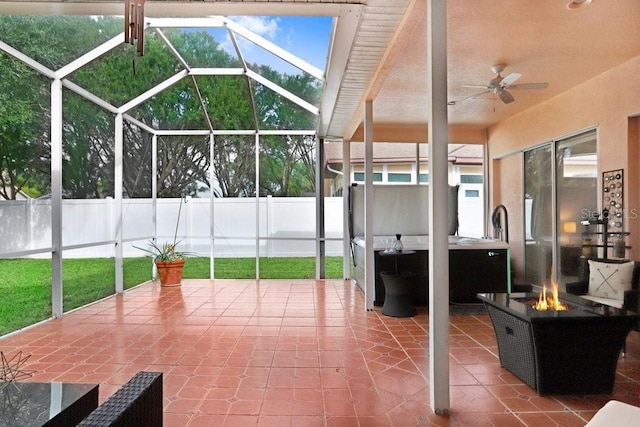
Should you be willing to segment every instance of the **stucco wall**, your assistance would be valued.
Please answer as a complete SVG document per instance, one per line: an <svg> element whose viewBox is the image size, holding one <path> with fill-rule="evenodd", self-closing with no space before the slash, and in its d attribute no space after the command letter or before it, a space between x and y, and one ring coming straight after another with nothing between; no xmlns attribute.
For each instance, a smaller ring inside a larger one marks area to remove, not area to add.
<svg viewBox="0 0 640 427"><path fill-rule="evenodd" d="M639 157L638 150L638 122L629 118L640 115L640 56L543 103L492 127L487 131L491 160L504 159L499 161L490 161L490 167L499 173L489 172L499 181L492 184L493 191L490 207L501 203L509 205L509 219L513 229L522 227L523 221L522 202L513 203L513 191L522 192L522 172L512 165L512 154L533 146L595 127L598 132L598 174L599 178L598 189L601 189L601 175L604 170L625 169L625 202L627 212L640 212L638 208ZM640 258L640 228L638 216L627 215L624 227L632 232L628 242L635 248L628 255L635 259ZM513 232L510 242L514 248L522 247L522 233ZM514 254L517 275L520 264L517 249ZM503 163L509 163L509 167L504 168Z"/></svg>

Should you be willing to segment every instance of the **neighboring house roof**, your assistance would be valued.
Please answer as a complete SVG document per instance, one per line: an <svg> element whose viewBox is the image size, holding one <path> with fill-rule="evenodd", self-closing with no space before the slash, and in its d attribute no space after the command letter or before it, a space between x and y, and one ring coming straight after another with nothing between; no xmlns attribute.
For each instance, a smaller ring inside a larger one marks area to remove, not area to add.
<svg viewBox="0 0 640 427"><path fill-rule="evenodd" d="M416 158L416 145L413 143L374 143L373 158L374 163L414 162ZM482 164L484 147L482 145L466 144L449 144L449 161L455 164ZM342 144L335 142L327 142L325 145L325 163L333 165L341 165L343 161L342 150ZM351 163L364 163L364 143L350 143ZM424 162L428 161L428 149L427 144L420 144L420 160Z"/></svg>

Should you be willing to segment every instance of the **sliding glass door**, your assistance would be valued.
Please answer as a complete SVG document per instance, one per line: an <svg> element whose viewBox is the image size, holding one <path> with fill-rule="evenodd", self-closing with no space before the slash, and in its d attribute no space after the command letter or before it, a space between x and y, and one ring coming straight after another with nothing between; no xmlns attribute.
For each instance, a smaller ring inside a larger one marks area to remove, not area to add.
<svg viewBox="0 0 640 427"><path fill-rule="evenodd" d="M565 283L577 280L578 276L579 260L582 253L582 231L581 221L588 219L590 214L597 211L597 147L595 131L591 131L558 142L556 152L556 174L557 214L556 226L557 232L556 246L559 269L556 273L559 283Z"/></svg>
<svg viewBox="0 0 640 427"><path fill-rule="evenodd" d="M597 146L596 131L592 130L566 139L551 142L524 153L524 166L525 258L525 281L539 285L549 282L553 276L561 284L577 279L579 262L581 251L581 235L582 229L580 222L597 209Z"/></svg>
<svg viewBox="0 0 640 427"><path fill-rule="evenodd" d="M551 144L547 144L524 153L524 192L525 198L524 202L525 222L525 281L534 284L541 284L550 279L553 254L553 195L552 184L553 166Z"/></svg>

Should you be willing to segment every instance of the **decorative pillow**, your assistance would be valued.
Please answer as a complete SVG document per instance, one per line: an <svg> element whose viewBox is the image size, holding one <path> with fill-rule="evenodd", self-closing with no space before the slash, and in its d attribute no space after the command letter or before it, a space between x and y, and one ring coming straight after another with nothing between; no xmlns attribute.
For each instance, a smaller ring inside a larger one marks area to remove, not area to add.
<svg viewBox="0 0 640 427"><path fill-rule="evenodd" d="M620 300L624 300L624 291L632 289L632 278L634 267L634 261L623 263L607 263L588 260L590 273L588 291L589 295Z"/></svg>

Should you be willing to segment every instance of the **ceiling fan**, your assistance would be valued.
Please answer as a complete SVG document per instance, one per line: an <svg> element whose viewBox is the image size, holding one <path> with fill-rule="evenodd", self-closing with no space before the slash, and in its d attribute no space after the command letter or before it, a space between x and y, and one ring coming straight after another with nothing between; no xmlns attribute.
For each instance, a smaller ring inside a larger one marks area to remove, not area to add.
<svg viewBox="0 0 640 427"><path fill-rule="evenodd" d="M469 84L463 85L463 87L482 88L486 90L463 99L476 98L488 93L492 93L498 96L503 103L508 104L515 100L513 96L507 89L512 90L544 89L548 87L548 83L534 83L512 84L522 76L518 73L511 73L503 77L500 73L506 68L506 64L496 64L491 67L491 70L497 75L490 80L488 84L484 85L477 85Z"/></svg>

